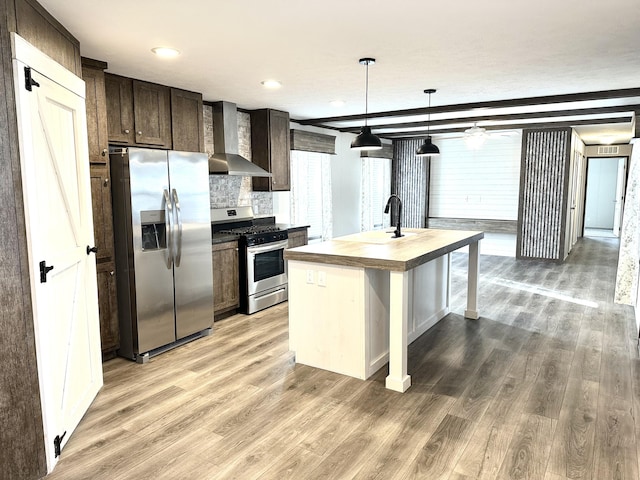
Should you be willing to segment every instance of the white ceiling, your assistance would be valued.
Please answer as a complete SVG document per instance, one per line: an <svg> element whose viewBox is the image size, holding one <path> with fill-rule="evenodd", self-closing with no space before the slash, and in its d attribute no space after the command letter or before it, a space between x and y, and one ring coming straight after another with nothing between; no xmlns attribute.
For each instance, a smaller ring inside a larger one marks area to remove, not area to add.
<svg viewBox="0 0 640 480"><path fill-rule="evenodd" d="M357 63L360 57L371 56L378 60L369 69L369 113L427 106L426 88L436 88L432 106L640 87L640 6L637 0L540 0L536 1L488 0L481 2L445 2L369 0L324 0L315 2L296 0L135 0L39 0L81 43L81 55L109 62L109 72L204 93L204 100L227 100L247 109L268 107L288 111L294 120L364 113L365 67ZM171 46L181 51L181 55L169 61L157 58L149 51L155 46ZM259 82L275 78L283 84L279 90L266 90ZM347 103L341 108L332 107L329 102L340 98ZM640 98L623 100L630 104L640 104ZM631 126L625 125L627 140Z"/></svg>

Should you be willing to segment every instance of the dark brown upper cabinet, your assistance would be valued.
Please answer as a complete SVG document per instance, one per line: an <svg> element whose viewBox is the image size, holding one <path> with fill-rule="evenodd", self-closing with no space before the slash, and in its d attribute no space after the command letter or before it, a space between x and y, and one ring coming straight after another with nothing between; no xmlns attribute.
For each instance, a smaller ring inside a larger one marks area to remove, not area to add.
<svg viewBox="0 0 640 480"><path fill-rule="evenodd" d="M273 177L252 177L254 191L290 191L290 167L289 163L290 153L289 113L270 109L261 109L251 112L251 132L252 162L271 173Z"/></svg>
<svg viewBox="0 0 640 480"><path fill-rule="evenodd" d="M113 143L128 144L134 144L135 140L134 132L133 107L133 98L132 79L110 74L105 74L105 85L107 106L108 134L109 141Z"/></svg>
<svg viewBox="0 0 640 480"><path fill-rule="evenodd" d="M105 81L107 101L107 112L109 136L109 142L119 144L153 146L167 149L172 148L171 129L170 88L160 85L105 73Z"/></svg>
<svg viewBox="0 0 640 480"><path fill-rule="evenodd" d="M105 76L104 71L107 67L106 63L95 60L82 58L82 76L86 86L86 95L85 99L87 124L89 159L90 163L95 164L107 164L109 159L108 154L108 137L107 114L105 87Z"/></svg>
<svg viewBox="0 0 640 480"><path fill-rule="evenodd" d="M172 129L173 149L179 151L204 152L203 100L202 94L173 88L171 88L171 121Z"/></svg>
<svg viewBox="0 0 640 480"><path fill-rule="evenodd" d="M171 129L170 88L165 86L145 82L133 79L134 118L135 132L135 143L140 144L151 145L163 148L172 148Z"/></svg>

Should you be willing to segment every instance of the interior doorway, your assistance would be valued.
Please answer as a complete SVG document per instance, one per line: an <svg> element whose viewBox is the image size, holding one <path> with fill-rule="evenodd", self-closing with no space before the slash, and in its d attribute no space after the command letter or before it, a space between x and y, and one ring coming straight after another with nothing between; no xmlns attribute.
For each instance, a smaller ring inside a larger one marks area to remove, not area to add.
<svg viewBox="0 0 640 480"><path fill-rule="evenodd" d="M584 221L584 237L619 237L623 210L627 160L627 157L588 157L587 170Z"/></svg>

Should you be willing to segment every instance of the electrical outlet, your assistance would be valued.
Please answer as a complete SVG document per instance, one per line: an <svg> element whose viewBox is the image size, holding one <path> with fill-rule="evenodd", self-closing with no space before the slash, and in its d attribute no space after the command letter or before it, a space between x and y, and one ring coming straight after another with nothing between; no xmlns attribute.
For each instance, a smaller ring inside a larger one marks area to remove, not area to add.
<svg viewBox="0 0 640 480"><path fill-rule="evenodd" d="M318 286L326 287L326 272L324 271L318 271Z"/></svg>
<svg viewBox="0 0 640 480"><path fill-rule="evenodd" d="M307 284L313 284L314 282L314 271L312 270L308 270L306 271L307 279Z"/></svg>

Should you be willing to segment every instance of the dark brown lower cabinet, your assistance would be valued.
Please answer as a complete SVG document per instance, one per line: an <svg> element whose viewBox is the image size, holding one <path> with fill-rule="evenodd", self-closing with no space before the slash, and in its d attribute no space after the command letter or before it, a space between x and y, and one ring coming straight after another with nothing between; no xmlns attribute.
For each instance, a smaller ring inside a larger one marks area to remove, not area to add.
<svg viewBox="0 0 640 480"><path fill-rule="evenodd" d="M288 233L288 248L292 248L300 246L307 245L308 243L308 231L306 228L302 230L290 231Z"/></svg>
<svg viewBox="0 0 640 480"><path fill-rule="evenodd" d="M115 266L114 262L107 262L97 264L98 299L100 314L100 329L103 360L115 357L120 342L119 335L119 329L117 305Z"/></svg>
<svg viewBox="0 0 640 480"><path fill-rule="evenodd" d="M214 296L214 315L216 316L233 311L239 307L239 284L238 245L237 241L212 244L213 268Z"/></svg>

